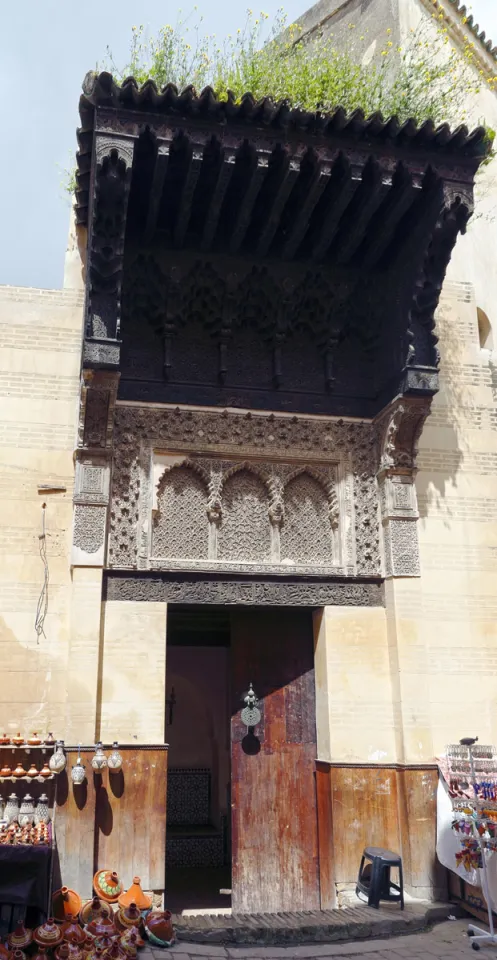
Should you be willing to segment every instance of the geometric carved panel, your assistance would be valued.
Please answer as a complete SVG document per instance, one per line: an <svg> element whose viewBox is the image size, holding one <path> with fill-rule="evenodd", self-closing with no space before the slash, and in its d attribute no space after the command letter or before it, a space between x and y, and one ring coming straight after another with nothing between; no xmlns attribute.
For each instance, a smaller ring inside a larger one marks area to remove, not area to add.
<svg viewBox="0 0 497 960"><path fill-rule="evenodd" d="M152 543L152 556L157 557L168 557L178 559L208 559L208 524L207 509L208 493L205 480L189 466L176 466L162 476L157 495L158 510L153 522Z"/></svg>
<svg viewBox="0 0 497 960"><path fill-rule="evenodd" d="M244 562L267 563L271 558L271 530L268 509L268 491L262 480L248 469L241 469L230 476L223 485L222 498L222 519L219 530L217 555L219 560Z"/></svg>
<svg viewBox="0 0 497 960"><path fill-rule="evenodd" d="M297 564L333 564L333 543L327 495L322 485L313 477L306 473L302 473L289 481L285 488L283 497L284 515L280 535L280 551L281 561Z"/></svg>

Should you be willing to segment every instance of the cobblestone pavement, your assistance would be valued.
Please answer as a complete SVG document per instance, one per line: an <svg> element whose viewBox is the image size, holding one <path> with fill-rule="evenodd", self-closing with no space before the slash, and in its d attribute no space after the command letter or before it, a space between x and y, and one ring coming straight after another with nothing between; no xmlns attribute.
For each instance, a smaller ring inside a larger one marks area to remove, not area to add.
<svg viewBox="0 0 497 960"><path fill-rule="evenodd" d="M168 954L176 960L258 960L318 960L330 958L334 960L352 960L363 957L367 960L422 960L469 960L476 955L471 948L471 942L466 933L470 919L443 922L429 931L383 940L369 940L353 943L317 944L280 947L258 947L254 946L236 947L179 942L169 950L152 950L147 947L140 955L143 960L165 960ZM482 957L496 958L497 948L484 947Z"/></svg>

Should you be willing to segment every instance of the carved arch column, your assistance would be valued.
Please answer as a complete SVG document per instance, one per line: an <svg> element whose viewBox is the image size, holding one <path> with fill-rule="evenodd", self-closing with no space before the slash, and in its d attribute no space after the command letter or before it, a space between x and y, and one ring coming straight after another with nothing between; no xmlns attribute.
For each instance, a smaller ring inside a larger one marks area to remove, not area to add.
<svg viewBox="0 0 497 960"><path fill-rule="evenodd" d="M94 145L94 157L91 192L90 228L88 246L88 265L85 339L83 357L84 367L103 368L118 368L120 352L120 324L125 230L135 141L133 137L96 133Z"/></svg>

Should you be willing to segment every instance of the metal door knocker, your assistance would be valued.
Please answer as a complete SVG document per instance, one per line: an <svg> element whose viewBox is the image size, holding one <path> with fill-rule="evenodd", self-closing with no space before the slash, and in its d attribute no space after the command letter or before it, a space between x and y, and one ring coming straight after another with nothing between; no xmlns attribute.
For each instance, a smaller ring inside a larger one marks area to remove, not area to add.
<svg viewBox="0 0 497 960"><path fill-rule="evenodd" d="M246 705L241 712L241 719L245 726L250 730L257 726L261 720L261 712L258 706L259 701L253 689L252 683L250 683L248 693L242 698Z"/></svg>

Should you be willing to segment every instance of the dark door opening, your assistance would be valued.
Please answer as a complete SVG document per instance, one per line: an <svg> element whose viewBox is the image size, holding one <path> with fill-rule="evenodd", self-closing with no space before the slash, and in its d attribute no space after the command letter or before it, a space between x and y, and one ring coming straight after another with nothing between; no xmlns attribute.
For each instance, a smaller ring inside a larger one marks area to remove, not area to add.
<svg viewBox="0 0 497 960"><path fill-rule="evenodd" d="M170 606L168 610L166 684L166 741L169 745L168 769L166 860L166 905L173 913L208 912L231 910L230 739L230 612L210 607L192 607Z"/></svg>

